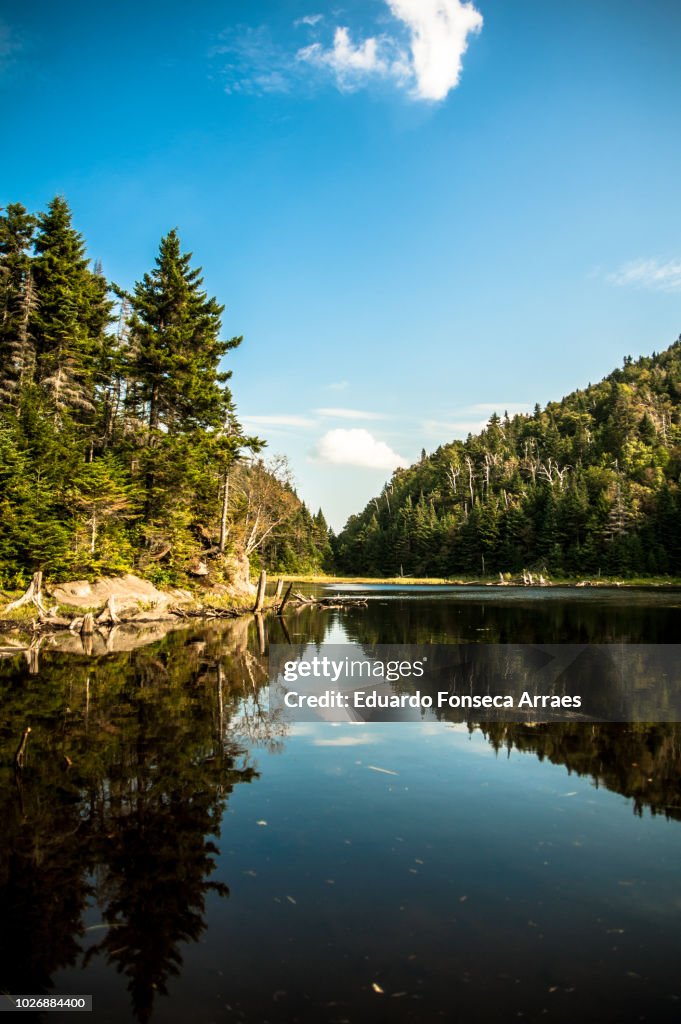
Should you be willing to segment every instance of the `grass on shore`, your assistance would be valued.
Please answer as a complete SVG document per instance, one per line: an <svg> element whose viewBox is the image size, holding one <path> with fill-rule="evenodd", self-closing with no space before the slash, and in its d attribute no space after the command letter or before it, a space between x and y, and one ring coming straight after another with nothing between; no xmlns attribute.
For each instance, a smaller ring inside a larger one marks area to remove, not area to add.
<svg viewBox="0 0 681 1024"><path fill-rule="evenodd" d="M430 577L371 577L310 574L280 574L286 582L314 584L369 584L410 586L411 585L471 585L524 586L520 577L505 578L502 585L498 575L482 577L452 577L448 578ZM545 579L547 586L566 586L575 587L581 583L593 587L681 587L681 578L666 576L611 577L567 576L558 576ZM539 586L538 574L534 573L535 586ZM275 573L270 576L271 581L280 577Z"/></svg>

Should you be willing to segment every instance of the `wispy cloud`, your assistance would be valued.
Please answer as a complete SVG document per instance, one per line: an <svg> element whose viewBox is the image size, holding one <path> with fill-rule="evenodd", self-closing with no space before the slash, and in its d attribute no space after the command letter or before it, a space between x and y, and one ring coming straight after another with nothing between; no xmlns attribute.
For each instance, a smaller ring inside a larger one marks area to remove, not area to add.
<svg viewBox="0 0 681 1024"><path fill-rule="evenodd" d="M442 442L452 438L465 438L470 433L475 434L481 431L487 423L487 419L437 420L431 419L423 422L422 429L427 435L438 438Z"/></svg>
<svg viewBox="0 0 681 1024"><path fill-rule="evenodd" d="M429 436L437 437L441 441L450 438L464 438L470 433L476 434L485 428L492 414L496 413L502 417L507 411L510 416L529 412L531 408L530 404L519 402L505 402L491 402L475 403L453 411L441 419L430 419L423 421L421 428Z"/></svg>
<svg viewBox="0 0 681 1024"><path fill-rule="evenodd" d="M469 36L481 32L484 18L471 3L460 0L385 0L395 22L396 34L383 33L353 44L348 26L335 27L332 45L326 47L318 41L298 50L298 59L330 71L341 89L355 89L374 78L392 79L399 87L406 88L413 99L429 101L442 101L459 84L463 57L468 47Z"/></svg>
<svg viewBox="0 0 681 1024"><path fill-rule="evenodd" d="M298 60L320 68L329 70L334 76L337 86L342 90L353 90L360 87L370 76L383 76L404 77L406 70L404 63L397 58L391 58L389 53L392 43L384 38L370 37L355 45L351 39L349 29L343 26L337 26L334 32L333 45L325 48L319 41L299 50L297 54Z"/></svg>
<svg viewBox="0 0 681 1024"><path fill-rule="evenodd" d="M323 417L357 420L379 420L388 418L385 414L348 408L319 408L314 411Z"/></svg>
<svg viewBox="0 0 681 1024"><path fill-rule="evenodd" d="M294 84L312 83L319 75L328 76L341 91L352 91L377 81L390 82L415 100L437 102L444 100L460 81L463 59L471 37L481 31L484 18L471 2L460 0L384 0L386 10L382 20L386 30L367 33L343 24L331 24L320 14L310 14L295 20L294 26L309 33L310 42L291 53L285 45L274 41L267 27L239 27L224 33L211 55L225 59L222 69L228 93L259 93L288 92Z"/></svg>
<svg viewBox="0 0 681 1024"><path fill-rule="evenodd" d="M399 466L404 467L408 465L407 461L395 452L384 442L377 439L367 430L358 428L346 429L338 428L328 432L319 440L314 453L317 459L323 462L336 465L348 465L365 468L389 470L393 470Z"/></svg>
<svg viewBox="0 0 681 1024"><path fill-rule="evenodd" d="M323 20L323 14L309 14L295 20L294 22L294 27L305 26L313 27Z"/></svg>
<svg viewBox="0 0 681 1024"><path fill-rule="evenodd" d="M239 417L244 424L250 424L256 426L289 427L298 427L306 428L314 426L316 422L310 418L287 414L273 414L271 415L244 415Z"/></svg>
<svg viewBox="0 0 681 1024"><path fill-rule="evenodd" d="M291 86L291 60L289 55L274 41L268 28L264 26L252 27L242 25L223 32L218 43L210 52L211 58L218 58L221 63L220 71L225 80L225 93L232 94L260 95L267 93L287 93Z"/></svg>
<svg viewBox="0 0 681 1024"><path fill-rule="evenodd" d="M605 278L608 283L620 287L635 287L664 292L681 292L681 260L673 260L663 261L656 259L640 259L625 263L615 271L606 274Z"/></svg>
<svg viewBox="0 0 681 1024"><path fill-rule="evenodd" d="M326 385L326 389L338 392L346 390L349 386L349 381L345 380L339 380L341 381L332 382Z"/></svg>
<svg viewBox="0 0 681 1024"><path fill-rule="evenodd" d="M476 403L467 407L465 411L478 412L482 414L486 413L490 415L496 413L502 416L505 411L511 415L530 411L531 407L528 403L516 402L496 402Z"/></svg>
<svg viewBox="0 0 681 1024"><path fill-rule="evenodd" d="M21 45L13 32L8 25L4 21L0 20L0 70L9 65L13 58L21 49Z"/></svg>

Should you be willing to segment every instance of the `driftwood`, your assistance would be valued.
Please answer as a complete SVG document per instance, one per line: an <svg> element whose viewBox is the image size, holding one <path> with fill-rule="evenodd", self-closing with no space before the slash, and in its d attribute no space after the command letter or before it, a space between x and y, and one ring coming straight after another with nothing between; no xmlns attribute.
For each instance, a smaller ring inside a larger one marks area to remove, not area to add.
<svg viewBox="0 0 681 1024"><path fill-rule="evenodd" d="M277 583L274 598L275 603L278 602L281 597L284 582L283 578L280 577Z"/></svg>
<svg viewBox="0 0 681 1024"><path fill-rule="evenodd" d="M295 592L293 596L297 603L297 608L309 607L323 610L340 609L351 607L367 607L368 601L364 598L356 598L337 596L333 597L321 598L307 597L299 592ZM278 613L281 616L283 608L290 592L290 587L287 595Z"/></svg>

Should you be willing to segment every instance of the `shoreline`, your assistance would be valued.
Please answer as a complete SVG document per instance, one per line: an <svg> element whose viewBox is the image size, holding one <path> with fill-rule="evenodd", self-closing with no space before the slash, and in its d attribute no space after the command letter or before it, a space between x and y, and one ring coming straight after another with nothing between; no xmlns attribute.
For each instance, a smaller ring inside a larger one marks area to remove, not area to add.
<svg viewBox="0 0 681 1024"><path fill-rule="evenodd" d="M517 590L593 589L608 590L670 591L681 590L681 578L656 577L623 579L601 578L564 578L527 582L519 578L501 580L497 578L371 577L307 574L281 574L272 577L267 589L280 579L284 585L338 586L403 587L406 591L411 587L426 586L445 589L478 587ZM234 620L256 615L275 613L277 603L274 594L267 594L258 613L252 604L235 603L239 599L243 602L244 594L242 590L231 595L224 595L222 601L202 602L195 593L190 600L177 601L177 593L160 592L165 600L155 607L140 608L118 618L116 623L94 620L94 631L100 632L120 625L142 631L152 625L165 625L168 629L219 620ZM64 633L79 633L84 609L73 606L60 608L59 614L49 617L33 614L26 608L21 615L5 616L0 610L0 635L19 634L35 638Z"/></svg>
<svg viewBox="0 0 681 1024"><path fill-rule="evenodd" d="M587 589L591 588L610 589L681 589L681 578L673 577L637 577L618 579L610 577L593 578L580 576L554 579L525 583L520 576L503 581L492 577L457 578L429 577L373 577L325 575L291 575L287 574L282 577L287 582L314 585L366 585L415 586L469 587L473 586L522 589L549 589L554 588Z"/></svg>

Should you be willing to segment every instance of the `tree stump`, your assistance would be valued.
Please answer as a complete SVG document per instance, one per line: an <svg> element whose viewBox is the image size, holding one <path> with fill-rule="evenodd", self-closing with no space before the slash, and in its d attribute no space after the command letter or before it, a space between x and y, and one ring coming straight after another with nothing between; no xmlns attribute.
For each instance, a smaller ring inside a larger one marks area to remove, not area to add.
<svg viewBox="0 0 681 1024"><path fill-rule="evenodd" d="M88 612L84 617L80 629L81 636L86 635L92 635L95 630L94 618L92 613Z"/></svg>
<svg viewBox="0 0 681 1024"><path fill-rule="evenodd" d="M265 570L261 570L256 597L255 605L253 611L258 612L262 610L264 602L267 578Z"/></svg>

